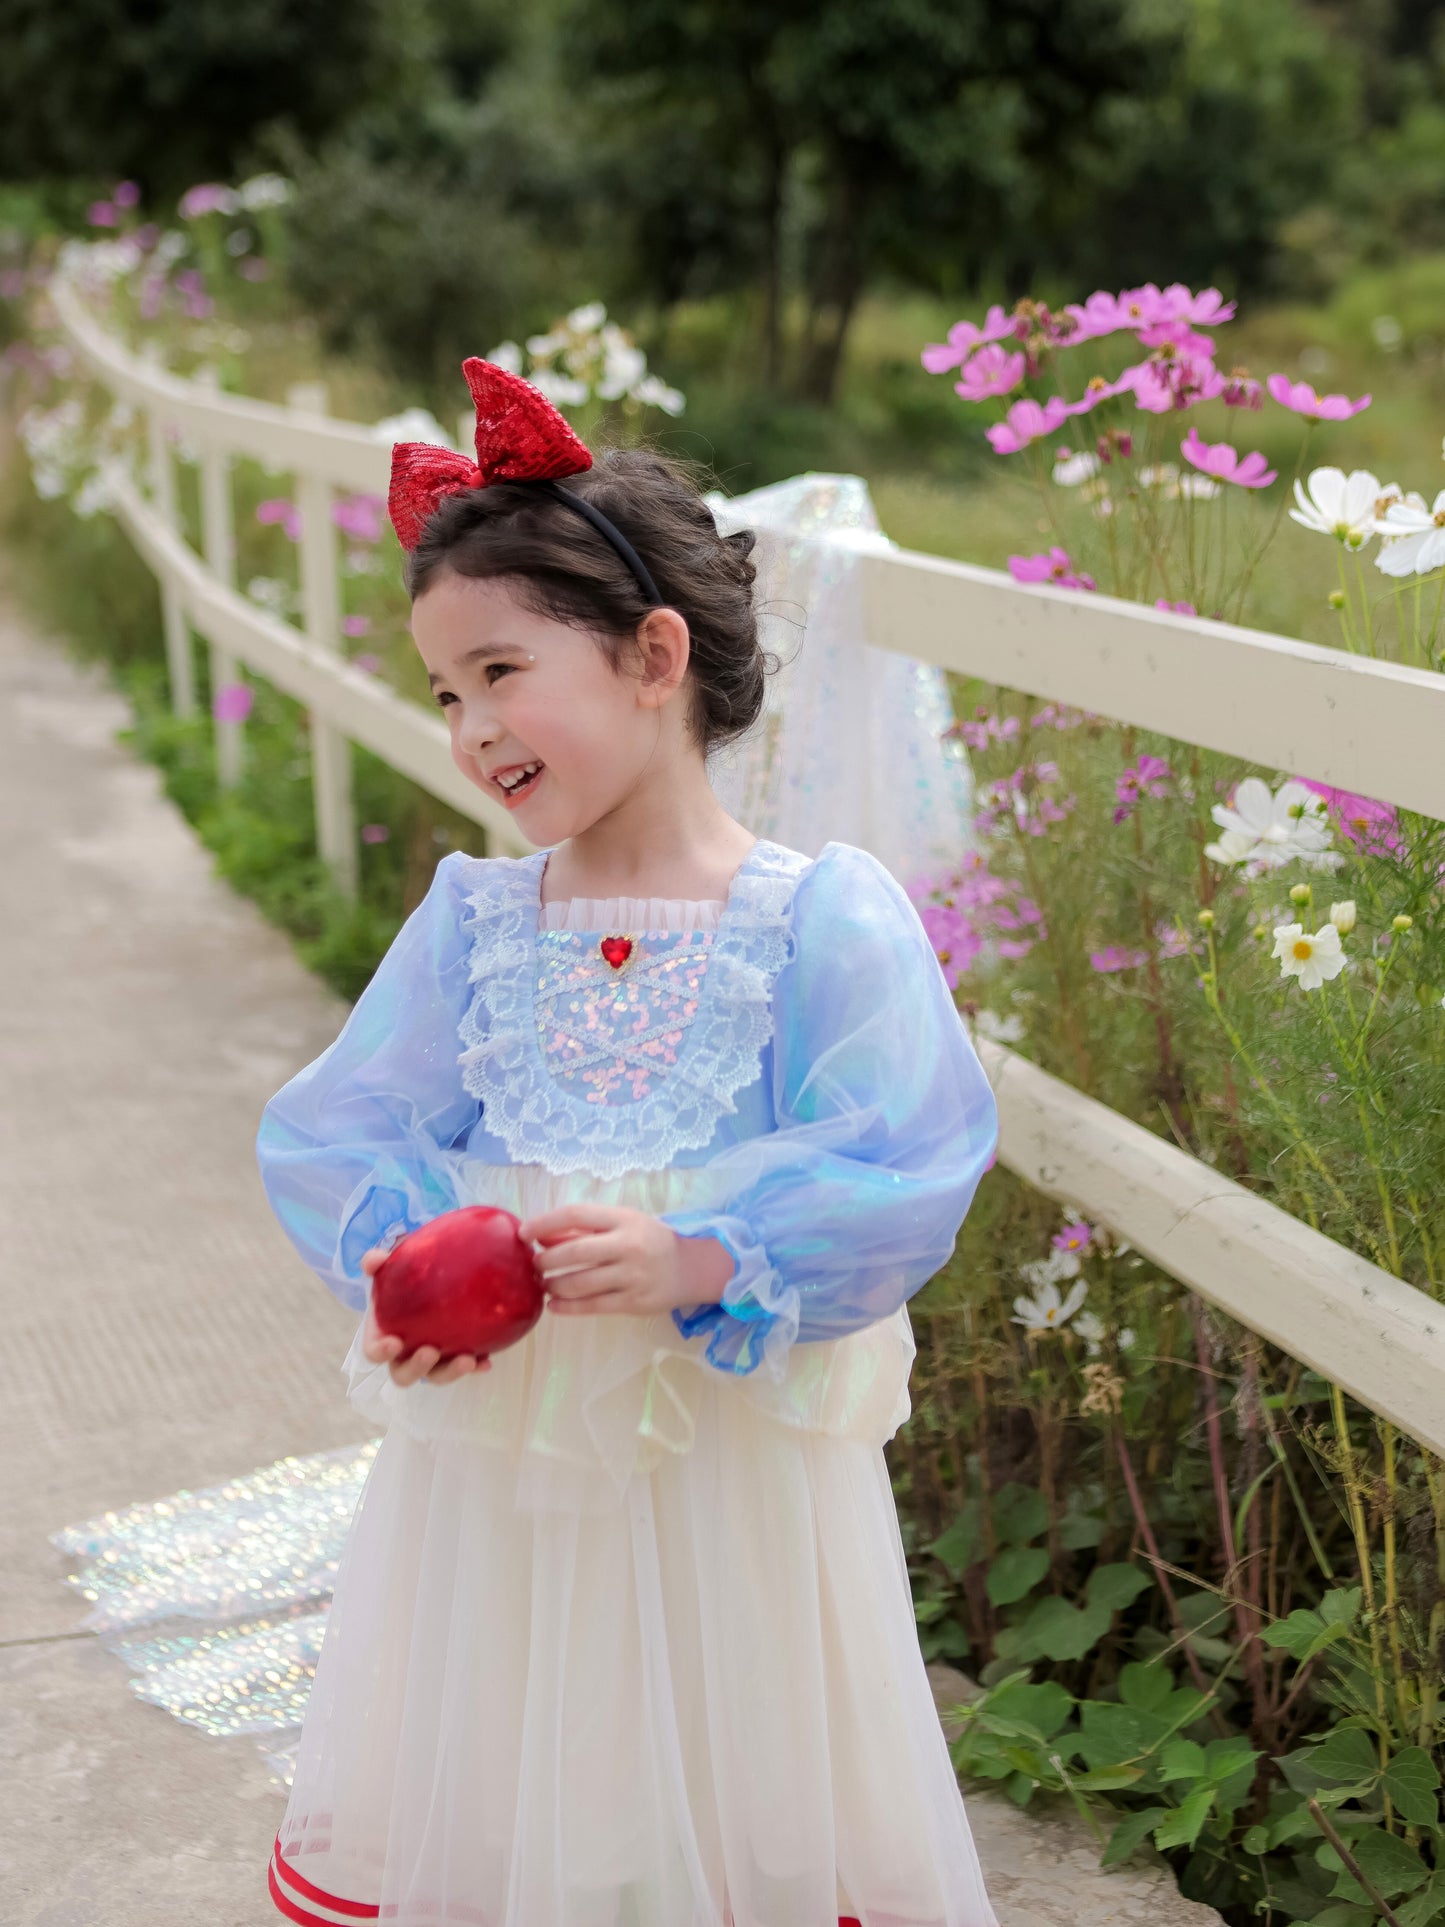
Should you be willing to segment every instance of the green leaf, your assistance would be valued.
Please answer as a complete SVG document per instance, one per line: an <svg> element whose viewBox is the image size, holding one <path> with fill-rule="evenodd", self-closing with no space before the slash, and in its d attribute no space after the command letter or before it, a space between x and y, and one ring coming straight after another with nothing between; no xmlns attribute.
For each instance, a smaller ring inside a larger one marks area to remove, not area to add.
<svg viewBox="0 0 1445 1927"><path fill-rule="evenodd" d="M1047 1573L1050 1561L1049 1551L1041 1547L1007 1547L989 1565L985 1592L996 1607L1011 1604L1026 1596Z"/></svg>
<svg viewBox="0 0 1445 1927"><path fill-rule="evenodd" d="M1379 1772L1379 1757L1376 1745L1365 1732L1358 1728L1336 1727L1311 1756L1310 1764L1321 1779L1341 1784L1355 1784L1375 1778Z"/></svg>
<svg viewBox="0 0 1445 1927"><path fill-rule="evenodd" d="M1160 1777L1166 1782L1182 1779L1199 1779L1206 1773L1206 1757L1203 1747L1188 1739L1176 1739L1166 1745L1161 1756Z"/></svg>
<svg viewBox="0 0 1445 1927"><path fill-rule="evenodd" d="M1105 1532L1105 1522L1102 1518L1077 1508L1078 1493L1071 1493L1068 1505L1058 1528L1059 1543L1067 1550L1091 1549L1101 1543Z"/></svg>
<svg viewBox="0 0 1445 1927"><path fill-rule="evenodd" d="M1027 1806L1035 1790L1035 1782L1027 1773L1019 1772L1012 1775L1004 1784L1004 1791L1013 1803L1021 1808Z"/></svg>
<svg viewBox="0 0 1445 1927"><path fill-rule="evenodd" d="M1401 1927L1428 1927L1445 1913L1445 1872L1437 1869L1426 1888L1399 1906L1396 1910Z"/></svg>
<svg viewBox="0 0 1445 1927"><path fill-rule="evenodd" d="M986 1705L987 1715L1027 1724L1046 1738L1057 1732L1069 1718L1074 1706L1073 1696L1063 1686L1053 1682L1036 1683L1016 1681L1000 1687L989 1696Z"/></svg>
<svg viewBox="0 0 1445 1927"><path fill-rule="evenodd" d="M1366 1876L1387 1900L1412 1892L1427 1881L1429 1873L1420 1855L1401 1838L1375 1826L1358 1835L1351 1844L1351 1851ZM1333 1897L1365 1902L1368 1898L1348 1871L1342 1871L1332 1891Z"/></svg>
<svg viewBox="0 0 1445 1927"><path fill-rule="evenodd" d="M1101 1769L1142 1760L1161 1742L1168 1729L1168 1723L1157 1715L1110 1702L1088 1701L1080 1704L1080 1729L1077 1751L1089 1769Z"/></svg>
<svg viewBox="0 0 1445 1927"><path fill-rule="evenodd" d="M1356 1587L1347 1589L1335 1589L1325 1595L1320 1601L1319 1616L1328 1625L1351 1625L1358 1615L1363 1589Z"/></svg>
<svg viewBox="0 0 1445 1927"><path fill-rule="evenodd" d="M959 1512L952 1523L928 1549L937 1558L957 1577L974 1564L979 1555L981 1538L978 1501L970 1501Z"/></svg>
<svg viewBox="0 0 1445 1927"><path fill-rule="evenodd" d="M1440 1784L1440 1774L1429 1754L1421 1747L1410 1747L1403 1750L1391 1759L1383 1775L1381 1784L1403 1819L1410 1825L1434 1826L1439 1818L1438 1788Z"/></svg>
<svg viewBox="0 0 1445 1927"><path fill-rule="evenodd" d="M1144 1769L1136 1766L1118 1765L1112 1767L1100 1768L1071 1776L1070 1784L1073 1788L1088 1792L1112 1791L1134 1786L1144 1777Z"/></svg>
<svg viewBox="0 0 1445 1927"><path fill-rule="evenodd" d="M1247 1829L1242 1838L1241 1845L1243 1851L1250 1854L1259 1855L1267 1851L1270 1845L1269 1831L1267 1827L1260 1825L1254 1825Z"/></svg>
<svg viewBox="0 0 1445 1927"><path fill-rule="evenodd" d="M1101 1861L1102 1867L1107 1869L1120 1864L1140 1848L1157 1822L1169 1817L1171 1810L1160 1806L1153 1806L1126 1815L1118 1824L1111 1835Z"/></svg>
<svg viewBox="0 0 1445 1927"><path fill-rule="evenodd" d="M1320 1614L1298 1607L1285 1618L1263 1629L1260 1636L1267 1645L1286 1649L1296 1661L1302 1664L1329 1646L1349 1636L1351 1626L1346 1622L1326 1623Z"/></svg>
<svg viewBox="0 0 1445 1927"><path fill-rule="evenodd" d="M1039 1658L1064 1661L1080 1659L1108 1632L1112 1615L1107 1607L1093 1605L1080 1609L1055 1596L1038 1600L1019 1628L1018 1658L1025 1660Z"/></svg>
<svg viewBox="0 0 1445 1927"><path fill-rule="evenodd" d="M1158 1661L1146 1663L1130 1662L1121 1668L1118 1678L1118 1686L1121 1698L1126 1705L1146 1710L1159 1711L1173 1689L1173 1676L1167 1667Z"/></svg>
<svg viewBox="0 0 1445 1927"><path fill-rule="evenodd" d="M1113 1563L1096 1566L1090 1574L1086 1588L1086 1598L1090 1606L1106 1606L1111 1612L1123 1608L1153 1583L1149 1575L1131 1563Z"/></svg>
<svg viewBox="0 0 1445 1927"><path fill-rule="evenodd" d="M993 1498L992 1513L996 1537L1008 1545L1021 1546L1042 1535L1048 1526L1048 1506L1042 1495L1037 1489L1010 1482L998 1489Z"/></svg>
<svg viewBox="0 0 1445 1927"><path fill-rule="evenodd" d="M1156 1828L1154 1838L1160 1849L1194 1845L1214 1804L1216 1788L1206 1785L1195 1789L1169 1817Z"/></svg>
<svg viewBox="0 0 1445 1927"><path fill-rule="evenodd" d="M1371 1927L1377 1916L1372 1906L1363 1908L1349 1903L1341 1903L1327 1907L1324 1911L1313 1916L1307 1927Z"/></svg>

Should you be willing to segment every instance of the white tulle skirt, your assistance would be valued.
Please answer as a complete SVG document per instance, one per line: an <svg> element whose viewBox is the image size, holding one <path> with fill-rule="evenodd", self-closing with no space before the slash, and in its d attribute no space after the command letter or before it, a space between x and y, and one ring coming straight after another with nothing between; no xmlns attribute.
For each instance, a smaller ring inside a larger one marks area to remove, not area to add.
<svg viewBox="0 0 1445 1927"><path fill-rule="evenodd" d="M550 1318L475 1379L401 1390L352 1348L352 1399L387 1430L350 1531L270 1876L273 1899L293 1921L434 1927L828 1927L843 1915L873 1927L995 1927L919 1650L897 1518L881 1447L907 1415L912 1335L905 1313L838 1343L796 1347L784 1382L720 1375L666 1318ZM659 1212L698 1201L684 1170L602 1183L534 1169L467 1165L466 1197L526 1214L585 1196Z"/></svg>

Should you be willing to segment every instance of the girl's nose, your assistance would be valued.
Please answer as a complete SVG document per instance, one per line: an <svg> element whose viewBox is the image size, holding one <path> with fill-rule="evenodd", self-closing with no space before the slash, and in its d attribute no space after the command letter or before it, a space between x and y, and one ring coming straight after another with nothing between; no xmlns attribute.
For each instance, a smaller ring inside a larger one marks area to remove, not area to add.
<svg viewBox="0 0 1445 1927"><path fill-rule="evenodd" d="M459 745L470 755L480 755L497 739L499 733L496 717L483 706L469 706L464 711L458 732Z"/></svg>

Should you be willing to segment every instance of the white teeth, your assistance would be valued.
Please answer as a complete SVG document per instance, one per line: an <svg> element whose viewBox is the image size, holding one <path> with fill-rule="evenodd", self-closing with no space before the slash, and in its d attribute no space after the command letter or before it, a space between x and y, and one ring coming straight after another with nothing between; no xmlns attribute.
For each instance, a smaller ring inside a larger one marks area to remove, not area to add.
<svg viewBox="0 0 1445 1927"><path fill-rule="evenodd" d="M529 778L540 770L541 766L539 762L533 762L505 776L497 778L499 785L509 792L526 782Z"/></svg>

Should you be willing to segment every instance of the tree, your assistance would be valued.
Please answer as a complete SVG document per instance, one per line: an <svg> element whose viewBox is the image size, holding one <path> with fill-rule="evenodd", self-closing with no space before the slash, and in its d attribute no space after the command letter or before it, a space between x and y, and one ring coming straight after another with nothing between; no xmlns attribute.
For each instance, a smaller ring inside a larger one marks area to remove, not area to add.
<svg viewBox="0 0 1445 1927"><path fill-rule="evenodd" d="M64 0L0 0L0 176L23 181L68 174L100 180L134 176L152 194L176 193L195 181L230 177L245 163L261 130L280 122L313 140L346 116L387 70L384 0L352 0L343 8L322 0Z"/></svg>
<svg viewBox="0 0 1445 1927"><path fill-rule="evenodd" d="M1129 0L1014 0L1004 9L986 0L833 0L826 8L789 0L764 5L742 0L574 0L566 37L576 86L592 103L603 145L617 156L667 147L668 131L685 122L697 135L686 172L670 174L659 201L731 212L729 222L693 219L693 256L680 264L693 275L710 264L717 279L759 279L764 289L764 368L776 376L782 365L781 316L791 234L807 310L793 372L797 392L825 404L835 391L847 331L863 288L884 268L927 283L950 253L996 261L1001 233L1009 233L1020 259L1036 256L1053 182L1070 178L1081 151L1097 141L1106 104L1156 87L1177 38L1177 20L1162 30L1142 26ZM634 243L660 285L654 231L635 229ZM708 264L705 236L720 227L725 238Z"/></svg>

